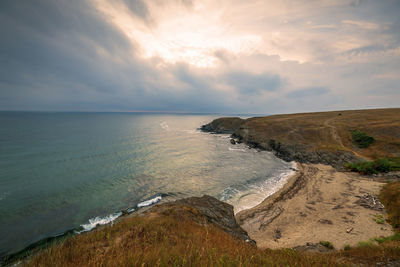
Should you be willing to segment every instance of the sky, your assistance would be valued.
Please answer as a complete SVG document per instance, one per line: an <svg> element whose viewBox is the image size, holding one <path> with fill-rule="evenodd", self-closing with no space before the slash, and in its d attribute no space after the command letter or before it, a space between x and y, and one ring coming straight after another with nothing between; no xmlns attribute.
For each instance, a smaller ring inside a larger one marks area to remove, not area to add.
<svg viewBox="0 0 400 267"><path fill-rule="evenodd" d="M135 111L266 114L391 107L400 107L400 0L272 0L105 0L0 0L0 110L69 111Z"/></svg>

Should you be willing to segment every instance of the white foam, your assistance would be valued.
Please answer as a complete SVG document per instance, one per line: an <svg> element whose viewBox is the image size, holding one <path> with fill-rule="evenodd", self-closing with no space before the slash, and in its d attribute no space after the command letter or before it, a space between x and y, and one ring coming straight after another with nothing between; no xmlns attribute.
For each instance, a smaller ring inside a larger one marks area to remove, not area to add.
<svg viewBox="0 0 400 267"><path fill-rule="evenodd" d="M160 201L161 201L162 197L160 196L156 196L158 197L155 197L146 201L141 202L137 205L139 208L144 207L146 207L154 204Z"/></svg>
<svg viewBox="0 0 400 267"><path fill-rule="evenodd" d="M161 128L162 128L167 131L169 131L170 130L168 124L165 122L161 122L163 123L160 123Z"/></svg>
<svg viewBox="0 0 400 267"><path fill-rule="evenodd" d="M280 190L287 182L290 177L294 174L296 169L297 171L297 166L296 162L291 162L291 168L288 170L280 174L274 179L267 179L264 183L256 185L249 185L249 189L244 191L240 191L232 192L237 195L232 197L234 198L229 199L232 195L229 196L225 193L232 193L229 187L223 191L222 197L229 203L233 205L235 214L240 211L254 207L261 203L266 198Z"/></svg>
<svg viewBox="0 0 400 267"><path fill-rule="evenodd" d="M97 217L89 219L89 223L80 225L83 229L83 230L77 232L79 233L86 232L91 230L97 226L100 225L104 225L114 221L116 219L122 215L122 212L118 212L118 213L111 214L104 217Z"/></svg>
<svg viewBox="0 0 400 267"><path fill-rule="evenodd" d="M202 131L195 129L191 129L193 130L182 130L182 131L187 133L190 134L201 134L204 132L200 132Z"/></svg>
<svg viewBox="0 0 400 267"><path fill-rule="evenodd" d="M238 149L229 147L229 149L228 147L229 151L237 151L246 152L246 150L244 149Z"/></svg>

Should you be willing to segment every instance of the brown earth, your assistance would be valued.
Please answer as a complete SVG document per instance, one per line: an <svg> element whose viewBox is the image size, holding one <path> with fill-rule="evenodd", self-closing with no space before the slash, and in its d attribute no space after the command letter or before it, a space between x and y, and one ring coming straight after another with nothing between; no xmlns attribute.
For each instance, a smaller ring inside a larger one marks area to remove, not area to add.
<svg viewBox="0 0 400 267"><path fill-rule="evenodd" d="M341 249L347 244L353 246L362 241L368 240L375 237L388 236L393 234L392 228L386 221L378 223L380 216L385 217L385 212L377 197L383 183L373 181L367 178L362 178L358 174L339 172L330 166L319 164L300 164L300 170L281 190L255 207L238 213L236 217L239 223L248 233L250 237L256 241L258 246L262 248L275 248L305 246L309 243L318 243L322 241L330 241L336 248Z"/></svg>

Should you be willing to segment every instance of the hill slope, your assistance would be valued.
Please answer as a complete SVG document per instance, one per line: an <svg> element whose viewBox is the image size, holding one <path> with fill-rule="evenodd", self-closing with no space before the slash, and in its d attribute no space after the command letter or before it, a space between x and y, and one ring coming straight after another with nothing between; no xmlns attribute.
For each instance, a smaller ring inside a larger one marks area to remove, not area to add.
<svg viewBox="0 0 400 267"><path fill-rule="evenodd" d="M321 163L332 165L338 168L342 168L344 163L364 159L375 159L381 157L400 157L400 108L392 109L357 110L278 115L263 117L256 117L243 120L239 123L239 118L220 118L202 127L203 131L219 133L229 133L240 142L244 142L255 147L274 151L278 157L287 160L295 160L300 162ZM354 142L351 134L351 130L357 130L373 137L375 141L366 148L358 148Z"/></svg>

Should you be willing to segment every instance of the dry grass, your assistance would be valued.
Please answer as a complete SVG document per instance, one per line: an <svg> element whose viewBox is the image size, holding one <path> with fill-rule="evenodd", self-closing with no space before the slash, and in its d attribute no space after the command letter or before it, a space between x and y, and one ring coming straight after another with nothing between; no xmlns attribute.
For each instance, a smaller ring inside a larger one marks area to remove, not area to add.
<svg viewBox="0 0 400 267"><path fill-rule="evenodd" d="M386 210L388 214L388 220L393 227L397 232L400 232L400 181L397 182L387 183L382 189L379 196L380 200L385 206Z"/></svg>
<svg viewBox="0 0 400 267"><path fill-rule="evenodd" d="M301 144L309 146L309 150L337 150L352 151L358 155L368 159L376 159L380 157L397 157L400 152L400 109L385 109L342 111L307 113L269 116L265 117L257 117L246 120L244 126L250 130L250 134L254 140L267 142L270 138L286 144ZM364 132L375 139L375 142L366 148L359 148L354 144L351 134L351 130L358 130Z"/></svg>
<svg viewBox="0 0 400 267"><path fill-rule="evenodd" d="M153 214L148 217L135 217L125 218L113 226L109 226L84 234L70 238L60 244L52 246L38 253L25 263L25 266L350 266L354 264L363 264L370 267L380 262L400 262L400 241L396 239L382 239L380 245L370 242L368 246L364 246L328 253L314 253L298 252L292 249L266 250L259 249L241 240L237 240L219 228L213 225L200 225L193 222L190 218L193 214L176 216L173 212L165 212L161 214Z"/></svg>
<svg viewBox="0 0 400 267"><path fill-rule="evenodd" d="M339 251L333 254L339 259L341 258L346 261L354 264L358 266L376 266L380 265L385 266L399 266L400 262L400 241L387 241L383 243L378 245L377 243L370 241L372 242L364 242L357 247ZM388 263L392 263L392 265L384 265Z"/></svg>
<svg viewBox="0 0 400 267"><path fill-rule="evenodd" d="M141 218L137 217L127 218L112 226L71 238L60 244L51 247L39 253L26 263L26 266L339 266L344 266L345 264L337 262L334 255L310 255L297 252L291 249L273 250L261 250L243 241L233 239L230 235L213 225L201 226L182 216L159 215L148 218Z"/></svg>

